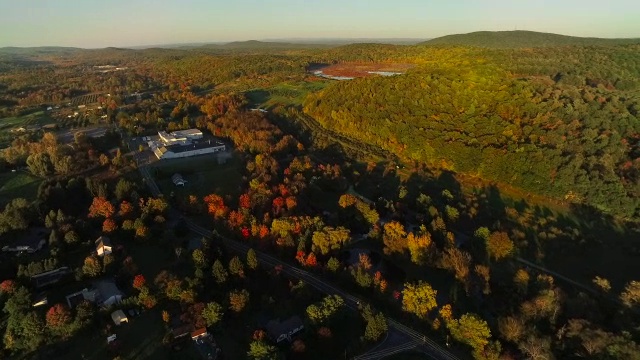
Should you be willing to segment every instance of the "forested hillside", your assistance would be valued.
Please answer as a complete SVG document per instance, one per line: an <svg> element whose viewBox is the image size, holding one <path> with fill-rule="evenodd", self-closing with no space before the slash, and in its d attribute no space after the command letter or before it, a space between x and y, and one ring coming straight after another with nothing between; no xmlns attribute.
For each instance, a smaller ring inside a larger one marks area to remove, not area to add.
<svg viewBox="0 0 640 360"><path fill-rule="evenodd" d="M529 31L481 31L464 34L459 34L449 35L429 40L423 43L429 45L445 45L468 46L494 48L517 48L540 47L567 46L600 46L630 44L636 44L640 43L640 39L614 39L577 37L548 33L544 33Z"/></svg>
<svg viewBox="0 0 640 360"><path fill-rule="evenodd" d="M511 184L528 191L591 205L603 211L630 218L639 216L640 175L640 64L640 46L605 48L576 48L569 52L556 49L521 50L479 50L475 52L422 48L421 65L403 76L389 77L376 77L336 83L309 97L304 110L325 126L362 141L378 145L397 154L404 159L425 162L432 166L478 176L488 180Z"/></svg>

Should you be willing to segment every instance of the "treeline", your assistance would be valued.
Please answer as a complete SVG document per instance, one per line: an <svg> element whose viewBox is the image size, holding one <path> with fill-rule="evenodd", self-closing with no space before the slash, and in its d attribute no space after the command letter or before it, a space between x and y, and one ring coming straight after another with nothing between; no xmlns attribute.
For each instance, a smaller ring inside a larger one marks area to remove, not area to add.
<svg viewBox="0 0 640 360"><path fill-rule="evenodd" d="M421 161L435 167L454 170L513 185L529 191L592 205L601 210L626 217L638 217L640 188L638 184L640 169L638 146L640 122L637 116L640 98L637 93L614 88L625 80L623 88L633 87L638 78L636 61L630 58L636 47L617 48L614 56L605 49L585 49L582 55L568 55L567 61L560 50L535 50L529 58L520 51L487 51L484 58L467 54L462 59L455 49L449 58L443 56L441 63L417 68L402 76L388 78L376 77L336 83L322 91L308 97L304 109L306 113L316 118L323 126L355 139L377 145L406 159ZM586 62L572 71L568 70L575 57ZM573 77L573 81L564 81L567 76ZM509 65L502 64L507 56Z"/></svg>

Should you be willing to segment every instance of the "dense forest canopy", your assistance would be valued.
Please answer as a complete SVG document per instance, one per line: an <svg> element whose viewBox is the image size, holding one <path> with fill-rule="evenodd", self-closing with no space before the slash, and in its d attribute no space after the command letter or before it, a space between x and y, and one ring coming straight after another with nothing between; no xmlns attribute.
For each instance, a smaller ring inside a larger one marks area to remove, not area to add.
<svg viewBox="0 0 640 360"><path fill-rule="evenodd" d="M540 47L575 46L606 46L611 45L634 44L640 43L640 39L615 39L576 37L548 33L544 33L529 31L519 31L482 31L463 34L459 34L449 35L429 40L423 43L429 45L444 45L467 46L494 48L517 48Z"/></svg>
<svg viewBox="0 0 640 360"><path fill-rule="evenodd" d="M431 165L514 185L529 191L586 203L605 211L628 217L638 217L640 160L638 150L640 134L639 106L640 65L637 45L608 48L590 48L522 50L480 50L473 52L454 49L422 49L426 55L421 59L425 64L401 76L369 78L337 83L309 97L304 110L326 127L395 152L406 159L426 162ZM435 53L439 61L428 61Z"/></svg>

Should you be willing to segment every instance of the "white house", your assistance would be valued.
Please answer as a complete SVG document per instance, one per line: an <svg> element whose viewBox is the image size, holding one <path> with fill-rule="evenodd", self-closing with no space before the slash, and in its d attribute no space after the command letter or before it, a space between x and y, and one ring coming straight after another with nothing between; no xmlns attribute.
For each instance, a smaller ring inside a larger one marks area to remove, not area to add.
<svg viewBox="0 0 640 360"><path fill-rule="evenodd" d="M111 317L116 326L126 322L127 323L128 323L128 319L124 312L121 310L116 310L118 311L114 311L111 315Z"/></svg>
<svg viewBox="0 0 640 360"><path fill-rule="evenodd" d="M112 253L112 246L111 242L109 238L105 236L100 236L95 242L96 248L96 252L98 256L102 256L107 255Z"/></svg>

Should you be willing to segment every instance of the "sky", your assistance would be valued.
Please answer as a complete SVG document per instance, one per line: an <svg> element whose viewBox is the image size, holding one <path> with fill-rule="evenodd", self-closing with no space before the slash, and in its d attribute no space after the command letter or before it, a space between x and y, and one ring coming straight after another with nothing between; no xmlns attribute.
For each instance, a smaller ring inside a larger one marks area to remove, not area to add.
<svg viewBox="0 0 640 360"><path fill-rule="evenodd" d="M0 46L70 46L90 48L233 41L270 39L315 38L432 38L450 34L487 30L491 31L526 30L557 33L566 35L598 37L640 37L640 0L395 0L0 0Z"/></svg>

